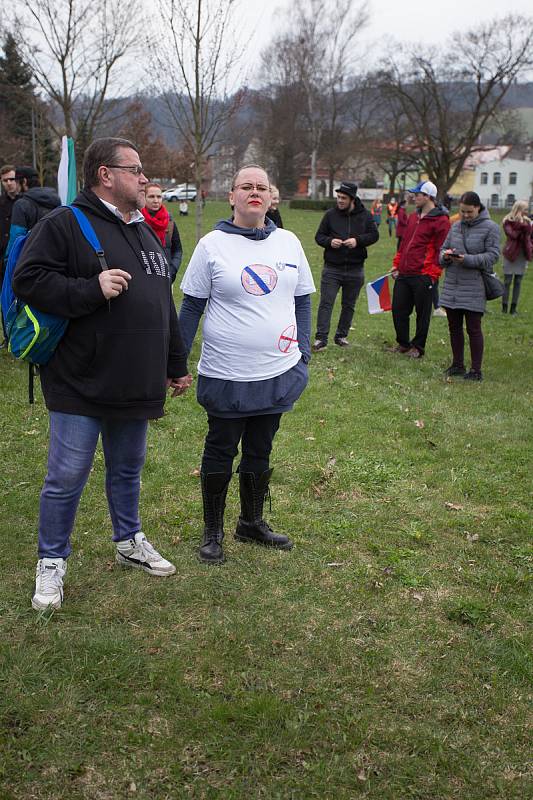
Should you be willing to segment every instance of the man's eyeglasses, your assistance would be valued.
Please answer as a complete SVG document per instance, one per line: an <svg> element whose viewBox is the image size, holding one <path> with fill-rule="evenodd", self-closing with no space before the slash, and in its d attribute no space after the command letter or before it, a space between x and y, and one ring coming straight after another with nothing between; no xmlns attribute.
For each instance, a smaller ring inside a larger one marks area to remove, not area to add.
<svg viewBox="0 0 533 800"><path fill-rule="evenodd" d="M254 189L260 193L265 193L270 191L270 186L263 184L257 184L245 183L240 185L236 185L233 190L240 189L245 192L250 192Z"/></svg>
<svg viewBox="0 0 533 800"><path fill-rule="evenodd" d="M143 173L143 169L142 165L118 165L108 164L103 166L105 166L109 169L120 169L131 172L133 174L139 176Z"/></svg>

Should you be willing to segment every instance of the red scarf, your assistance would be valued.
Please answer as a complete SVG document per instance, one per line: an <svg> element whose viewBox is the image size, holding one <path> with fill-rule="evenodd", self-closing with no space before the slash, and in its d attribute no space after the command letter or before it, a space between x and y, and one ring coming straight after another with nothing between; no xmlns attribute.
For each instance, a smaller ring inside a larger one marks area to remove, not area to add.
<svg viewBox="0 0 533 800"><path fill-rule="evenodd" d="M157 235L164 247L166 243L166 232L168 228L170 217L168 212L164 206L160 206L162 207L154 214L145 207L141 209L141 211L147 223Z"/></svg>

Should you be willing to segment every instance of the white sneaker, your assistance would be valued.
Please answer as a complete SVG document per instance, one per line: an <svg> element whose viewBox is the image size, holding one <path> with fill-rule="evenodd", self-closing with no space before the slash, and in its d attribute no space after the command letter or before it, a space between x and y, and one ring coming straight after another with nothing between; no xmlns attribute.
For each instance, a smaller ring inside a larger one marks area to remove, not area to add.
<svg viewBox="0 0 533 800"><path fill-rule="evenodd" d="M433 315L435 317L447 317L446 311L441 307L439 307L434 310Z"/></svg>
<svg viewBox="0 0 533 800"><path fill-rule="evenodd" d="M174 574L176 570L175 566L160 555L146 538L142 532L136 533L133 539L117 542L116 562L122 566L143 569L149 573L156 576L165 576Z"/></svg>
<svg viewBox="0 0 533 800"><path fill-rule="evenodd" d="M61 607L63 596L63 578L67 569L67 564L65 559L59 558L43 558L38 561L36 572L36 582L35 591L32 601L32 607L36 610L45 610L49 608L58 609Z"/></svg>

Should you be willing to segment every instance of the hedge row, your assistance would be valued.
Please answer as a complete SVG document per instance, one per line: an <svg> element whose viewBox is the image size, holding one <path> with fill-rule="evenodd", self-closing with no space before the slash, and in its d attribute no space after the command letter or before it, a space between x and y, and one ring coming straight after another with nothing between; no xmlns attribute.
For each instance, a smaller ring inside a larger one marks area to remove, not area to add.
<svg viewBox="0 0 533 800"><path fill-rule="evenodd" d="M290 200L289 207L292 209L321 210L326 210L330 208L336 207L336 199L325 198L321 200L299 199Z"/></svg>

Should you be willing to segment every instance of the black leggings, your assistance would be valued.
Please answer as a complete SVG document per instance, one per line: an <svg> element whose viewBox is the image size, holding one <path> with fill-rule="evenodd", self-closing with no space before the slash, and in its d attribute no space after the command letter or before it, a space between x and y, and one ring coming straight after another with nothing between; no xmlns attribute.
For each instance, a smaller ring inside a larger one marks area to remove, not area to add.
<svg viewBox="0 0 533 800"><path fill-rule="evenodd" d="M239 467L239 471L260 474L269 469L269 459L275 434L279 427L282 413L276 414L234 418L225 418L208 415L209 428L205 442L201 468L203 473L231 473L234 459L237 454L239 442L241 442L241 459Z"/></svg>

